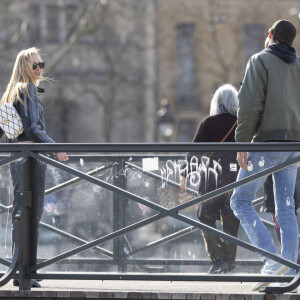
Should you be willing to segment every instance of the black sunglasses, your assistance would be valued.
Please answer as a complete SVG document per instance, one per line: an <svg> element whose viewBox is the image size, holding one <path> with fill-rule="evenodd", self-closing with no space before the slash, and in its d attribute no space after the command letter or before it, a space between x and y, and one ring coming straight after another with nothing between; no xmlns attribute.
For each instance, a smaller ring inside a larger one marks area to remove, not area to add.
<svg viewBox="0 0 300 300"><path fill-rule="evenodd" d="M34 70L39 66L40 69L43 69L45 67L45 63L44 62L40 62L40 63L35 64L37 63L33 63L33 70Z"/></svg>

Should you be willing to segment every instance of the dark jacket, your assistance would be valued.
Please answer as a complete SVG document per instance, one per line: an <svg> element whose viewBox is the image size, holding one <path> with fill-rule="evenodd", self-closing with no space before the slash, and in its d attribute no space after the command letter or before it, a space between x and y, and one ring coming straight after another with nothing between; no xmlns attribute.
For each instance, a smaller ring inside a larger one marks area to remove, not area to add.
<svg viewBox="0 0 300 300"><path fill-rule="evenodd" d="M24 132L20 136L13 140L9 139L7 141L11 143L23 141L32 141L36 143L54 143L53 139L52 139L47 135L46 130L44 116L43 112L43 108L39 98L37 94L37 89L35 85L30 82L28 86L29 98L24 91L21 95L22 100L24 101L24 105L17 100L14 103L14 105L21 117L24 129Z"/></svg>
<svg viewBox="0 0 300 300"><path fill-rule="evenodd" d="M196 171L196 169L191 162L193 156L196 156L200 165L198 169L200 176L200 182L199 190L200 194L204 194L222 186L226 185L235 181L239 169L236 160L236 152L217 152L213 153L187 153L188 173ZM216 115L210 116L204 119L200 124L193 140L194 143L205 142L221 142L221 141L229 131L236 121L236 117L228 113L222 113ZM201 162L204 156L209 158L209 168L216 171L212 171L205 172L201 166ZM224 142L235 142L234 137L234 128ZM214 174L218 174L217 181Z"/></svg>

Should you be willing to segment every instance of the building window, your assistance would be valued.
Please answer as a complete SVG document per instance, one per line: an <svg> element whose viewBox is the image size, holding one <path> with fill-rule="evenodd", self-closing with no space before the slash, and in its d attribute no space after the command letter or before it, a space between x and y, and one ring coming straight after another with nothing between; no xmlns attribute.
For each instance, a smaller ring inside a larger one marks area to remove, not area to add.
<svg viewBox="0 0 300 300"><path fill-rule="evenodd" d="M244 38L243 45L243 65L245 69L247 63L249 59L252 55L261 51L264 47L264 26L260 24L256 24L254 23L252 24L244 24L243 29L243 34Z"/></svg>
<svg viewBox="0 0 300 300"><path fill-rule="evenodd" d="M41 39L41 34L39 26L35 26L35 25L30 27L30 34L29 36L31 44L36 45L38 45ZM40 6L35 4L30 6L31 14L32 19L37 21L37 24L40 24Z"/></svg>
<svg viewBox="0 0 300 300"><path fill-rule="evenodd" d="M177 103L179 105L191 105L195 104L196 100L196 82L195 59L195 25L192 23L183 23L176 26L176 72Z"/></svg>
<svg viewBox="0 0 300 300"><path fill-rule="evenodd" d="M69 4L62 6L58 3L50 4L47 2L37 4L37 3L31 5L31 13L33 18L38 19L38 26L32 26L31 29L32 34L30 36L31 43L36 44L42 41L45 43L59 43L65 41L72 30L76 23L77 11L77 6L74 4Z"/></svg>
<svg viewBox="0 0 300 300"><path fill-rule="evenodd" d="M78 20L77 6L75 5L67 5L65 8L65 23L66 31L67 35L71 30L72 32L74 25L75 27L76 21L76 17Z"/></svg>
<svg viewBox="0 0 300 300"><path fill-rule="evenodd" d="M61 15L60 11L56 5L48 5L46 9L47 31L46 41L50 43L58 43L60 40L60 13Z"/></svg>

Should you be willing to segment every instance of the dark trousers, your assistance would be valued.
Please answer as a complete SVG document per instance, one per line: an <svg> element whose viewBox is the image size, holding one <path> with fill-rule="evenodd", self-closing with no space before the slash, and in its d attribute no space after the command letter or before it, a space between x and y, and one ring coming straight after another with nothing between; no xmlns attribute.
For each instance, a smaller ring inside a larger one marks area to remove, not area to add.
<svg viewBox="0 0 300 300"><path fill-rule="evenodd" d="M239 220L235 216L230 206L230 201L231 193L227 193L217 197L209 200L200 204L198 210L198 215L199 221L211 227L216 228L216 221L220 220L221 222L223 232L224 232L234 237L238 237L237 236L239 225ZM231 265L235 267L235 259L236 255L237 245L228 241L221 239L215 235L203 230L202 229L202 233L205 244L206 250L209 256L212 263L213 263L220 259L224 260Z"/></svg>
<svg viewBox="0 0 300 300"><path fill-rule="evenodd" d="M36 213L36 219L32 221L36 222L36 238L38 235L38 231L39 225L44 207L45 189L45 178L47 166L45 163L35 160L34 162L35 170L36 170L34 178L35 185L35 189L33 192L33 199L34 197L33 205L35 205ZM19 209L17 201L17 193L20 187L20 176L21 162L17 161L10 164L10 171L12 180L14 196L13 202L12 219L13 220L12 225L12 251L14 251L14 247L16 236L14 221L16 215ZM35 252L32 254L36 259L37 255L37 241L36 246L33 250Z"/></svg>

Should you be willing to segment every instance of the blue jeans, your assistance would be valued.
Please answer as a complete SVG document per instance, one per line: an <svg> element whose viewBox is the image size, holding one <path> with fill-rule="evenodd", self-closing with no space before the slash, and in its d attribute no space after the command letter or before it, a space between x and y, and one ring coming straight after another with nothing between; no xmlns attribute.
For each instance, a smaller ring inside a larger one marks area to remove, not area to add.
<svg viewBox="0 0 300 300"><path fill-rule="evenodd" d="M272 174L273 175L275 202L275 216L281 229L281 253L282 257L293 262L297 262L298 250L298 226L295 212L294 199L295 183L298 165L298 163ZM266 176L235 189L231 199L231 207L247 234L252 244L263 249L278 255L276 247L268 231L260 219L252 204L257 192L262 186L267 176ZM247 159L253 164L253 171L247 171L240 168L237 180L240 180L262 170L286 161L299 155L299 152L252 152L247 154ZM295 274L295 270L289 270L289 274ZM265 258L262 254L261 257L264 261ZM261 162L263 157L264 163Z"/></svg>

